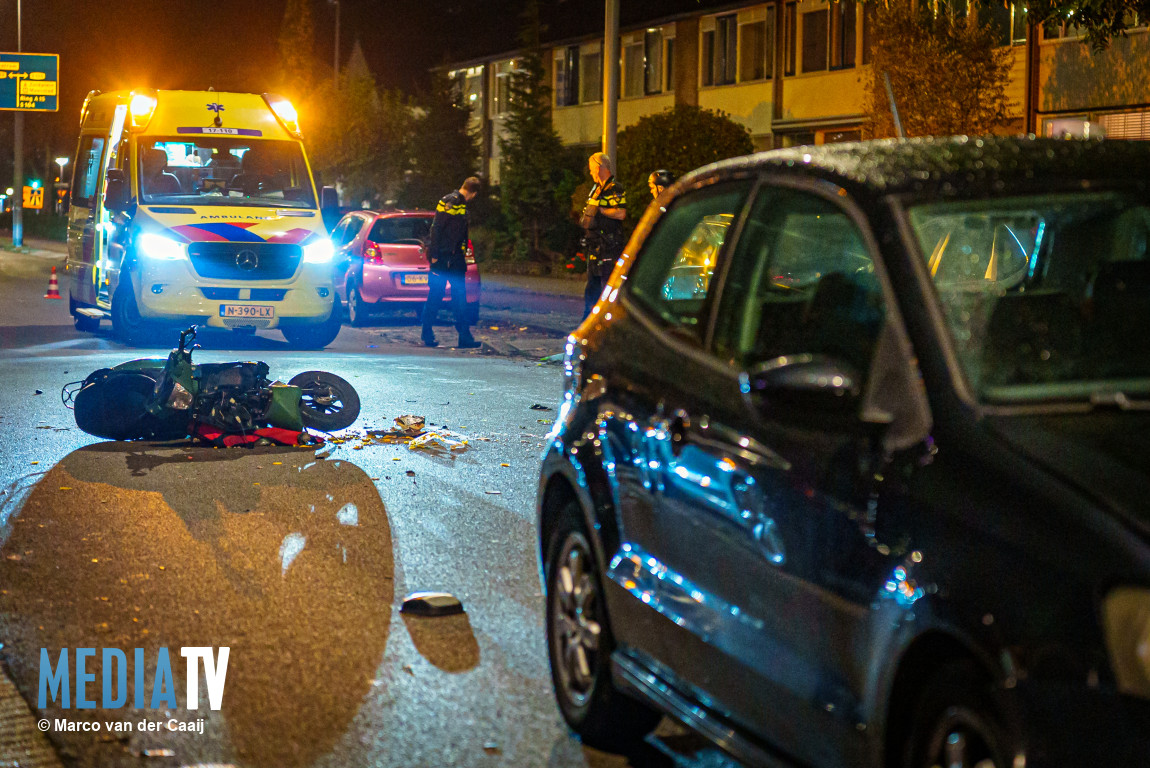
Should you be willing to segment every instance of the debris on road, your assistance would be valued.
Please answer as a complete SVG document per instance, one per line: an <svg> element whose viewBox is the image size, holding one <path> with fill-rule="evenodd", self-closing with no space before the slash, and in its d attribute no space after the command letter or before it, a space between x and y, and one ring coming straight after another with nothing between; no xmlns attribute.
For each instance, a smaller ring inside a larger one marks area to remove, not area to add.
<svg viewBox="0 0 1150 768"><path fill-rule="evenodd" d="M451 594L442 592L415 592L405 598L399 612L422 616L444 616L465 613L461 602Z"/></svg>
<svg viewBox="0 0 1150 768"><path fill-rule="evenodd" d="M488 490L484 492L486 493L484 494L491 495L501 495L501 491L495 490Z"/></svg>
<svg viewBox="0 0 1150 768"><path fill-rule="evenodd" d="M412 450L425 449L443 449L449 451L465 451L469 442L467 436L445 429L440 429L426 432L408 443L408 448Z"/></svg>
<svg viewBox="0 0 1150 768"><path fill-rule="evenodd" d="M545 411L549 411L554 410L550 407L539 403L536 403L530 406L531 410Z"/></svg>

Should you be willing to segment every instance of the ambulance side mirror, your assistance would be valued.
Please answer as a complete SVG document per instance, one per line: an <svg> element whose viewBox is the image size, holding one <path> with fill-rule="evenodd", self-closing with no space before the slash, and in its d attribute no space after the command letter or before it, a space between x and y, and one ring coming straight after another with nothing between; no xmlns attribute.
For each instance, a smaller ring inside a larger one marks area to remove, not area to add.
<svg viewBox="0 0 1150 768"><path fill-rule="evenodd" d="M339 203L338 194L335 188L330 186L325 186L321 188L321 210L333 210L339 207Z"/></svg>
<svg viewBox="0 0 1150 768"><path fill-rule="evenodd" d="M126 173L120 169L108 169L104 205L107 210L118 213L126 211L129 206L129 188Z"/></svg>

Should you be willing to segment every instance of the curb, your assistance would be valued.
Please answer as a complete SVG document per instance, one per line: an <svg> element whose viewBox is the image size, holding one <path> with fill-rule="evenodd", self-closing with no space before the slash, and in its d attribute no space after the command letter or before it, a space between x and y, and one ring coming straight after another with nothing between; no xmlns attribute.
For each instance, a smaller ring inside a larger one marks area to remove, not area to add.
<svg viewBox="0 0 1150 768"><path fill-rule="evenodd" d="M62 768L62 764L50 746L45 736L38 729L34 716L0 664L0 766L18 766L22 768Z"/></svg>

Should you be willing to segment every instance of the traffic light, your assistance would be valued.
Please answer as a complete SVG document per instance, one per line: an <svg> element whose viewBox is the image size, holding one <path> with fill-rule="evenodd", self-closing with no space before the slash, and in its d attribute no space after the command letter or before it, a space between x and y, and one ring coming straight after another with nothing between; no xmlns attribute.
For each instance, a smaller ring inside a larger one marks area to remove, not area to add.
<svg viewBox="0 0 1150 768"><path fill-rule="evenodd" d="M37 179L30 180L30 185L32 189L39 189L41 186L41 181Z"/></svg>

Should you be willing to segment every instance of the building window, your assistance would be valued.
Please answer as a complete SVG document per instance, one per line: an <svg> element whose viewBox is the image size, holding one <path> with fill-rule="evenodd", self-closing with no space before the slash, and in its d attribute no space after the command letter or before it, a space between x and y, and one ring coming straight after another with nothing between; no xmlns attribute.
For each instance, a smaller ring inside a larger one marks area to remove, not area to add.
<svg viewBox="0 0 1150 768"><path fill-rule="evenodd" d="M797 27L796 23L797 15L795 2L787 2L784 8L784 52L785 70L784 74L789 76L795 74L796 66Z"/></svg>
<svg viewBox="0 0 1150 768"><path fill-rule="evenodd" d="M768 5L765 10L749 16L750 20L739 25L739 81L746 82L771 78L773 74L774 54L774 5Z"/></svg>
<svg viewBox="0 0 1150 768"><path fill-rule="evenodd" d="M855 67L857 9L855 0L842 0L830 4L831 39L832 43L830 65L832 69Z"/></svg>
<svg viewBox="0 0 1150 768"><path fill-rule="evenodd" d="M731 84L736 82L737 52L737 13L713 18L713 27L703 31L703 86Z"/></svg>
<svg viewBox="0 0 1150 768"><path fill-rule="evenodd" d="M1025 8L1019 4L1008 4L992 3L978 8L979 21L985 20L994 32L997 44L1001 46L1025 43L1027 35L1027 28Z"/></svg>
<svg viewBox="0 0 1150 768"><path fill-rule="evenodd" d="M675 38L670 38L665 41L665 70L666 74L665 78L666 90L673 91L675 87L674 50Z"/></svg>
<svg viewBox="0 0 1150 768"><path fill-rule="evenodd" d="M827 69L828 63L827 57L828 49L828 11L825 9L802 14L803 21L802 56L802 72L822 71Z"/></svg>
<svg viewBox="0 0 1150 768"><path fill-rule="evenodd" d="M580 59L580 72L579 76L581 93L580 103L593 103L601 101L602 95L602 84L601 53L597 50L594 51L583 52Z"/></svg>
<svg viewBox="0 0 1150 768"><path fill-rule="evenodd" d="M556 82L555 86L556 106L571 106L579 103L579 46L570 46L558 51L554 61Z"/></svg>
<svg viewBox="0 0 1150 768"><path fill-rule="evenodd" d="M644 95L645 68L644 64L645 54L645 47L642 41L623 44L623 68L622 97L627 98Z"/></svg>
<svg viewBox="0 0 1150 768"><path fill-rule="evenodd" d="M644 90L646 94L657 94L663 92L663 54L664 42L661 30L657 29L650 29L645 32L644 43L645 60L644 65Z"/></svg>
<svg viewBox="0 0 1150 768"><path fill-rule="evenodd" d="M495 82L493 92L493 115L503 115L510 109L510 94L511 78L514 68L514 60L495 63L494 70Z"/></svg>

